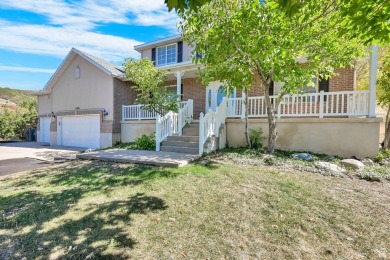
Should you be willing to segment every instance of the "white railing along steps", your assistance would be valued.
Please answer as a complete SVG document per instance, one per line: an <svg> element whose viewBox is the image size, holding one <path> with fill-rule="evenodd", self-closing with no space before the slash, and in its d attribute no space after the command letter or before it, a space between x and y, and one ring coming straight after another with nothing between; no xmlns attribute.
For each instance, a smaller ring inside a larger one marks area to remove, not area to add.
<svg viewBox="0 0 390 260"><path fill-rule="evenodd" d="M182 135L182 130L185 125L191 123L193 116L193 100L189 100L185 102L181 102L180 107L178 113L175 113L171 111L167 113L167 114L163 116L157 115L156 122L156 151L161 151L161 144L168 136L177 135Z"/></svg>

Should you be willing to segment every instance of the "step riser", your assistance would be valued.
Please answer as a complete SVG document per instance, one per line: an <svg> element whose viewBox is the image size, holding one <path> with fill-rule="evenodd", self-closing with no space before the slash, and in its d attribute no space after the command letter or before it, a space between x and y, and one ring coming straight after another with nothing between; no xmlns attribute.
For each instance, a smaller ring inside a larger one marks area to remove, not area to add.
<svg viewBox="0 0 390 260"><path fill-rule="evenodd" d="M163 141L161 144L161 146L170 146L183 147L194 148L198 148L199 145L198 142L189 142L173 141Z"/></svg>
<svg viewBox="0 0 390 260"><path fill-rule="evenodd" d="M174 141L185 142L199 142L199 136L168 136L167 139L167 141L171 141L176 142Z"/></svg>
<svg viewBox="0 0 390 260"><path fill-rule="evenodd" d="M183 129L183 135L198 136L199 136L199 129Z"/></svg>

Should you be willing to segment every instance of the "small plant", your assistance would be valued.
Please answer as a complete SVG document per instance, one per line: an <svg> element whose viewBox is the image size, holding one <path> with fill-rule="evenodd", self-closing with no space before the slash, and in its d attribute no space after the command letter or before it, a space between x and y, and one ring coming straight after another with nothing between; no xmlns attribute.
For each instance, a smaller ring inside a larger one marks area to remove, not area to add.
<svg viewBox="0 0 390 260"><path fill-rule="evenodd" d="M153 133L150 135L149 136L144 134L140 137L135 139L135 145L136 145L138 149L145 150L153 150L157 147L155 146L156 142L155 133Z"/></svg>
<svg viewBox="0 0 390 260"><path fill-rule="evenodd" d="M263 147L263 131L260 127L258 131L253 129L249 129L250 133L250 141L253 149L262 149Z"/></svg>
<svg viewBox="0 0 390 260"><path fill-rule="evenodd" d="M376 162L379 163L380 163L384 160L386 159L390 159L390 149L381 148L379 151L378 155L372 159Z"/></svg>

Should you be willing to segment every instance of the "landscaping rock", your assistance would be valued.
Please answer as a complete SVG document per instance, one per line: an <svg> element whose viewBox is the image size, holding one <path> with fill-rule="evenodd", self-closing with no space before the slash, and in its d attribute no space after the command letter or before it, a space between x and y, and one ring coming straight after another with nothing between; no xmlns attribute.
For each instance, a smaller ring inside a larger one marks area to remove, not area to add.
<svg viewBox="0 0 390 260"><path fill-rule="evenodd" d="M320 161L322 162L316 162L315 165L320 168L330 171L339 173L343 173L347 171L346 170L342 168L337 165L328 162L324 162Z"/></svg>
<svg viewBox="0 0 390 260"><path fill-rule="evenodd" d="M311 161L313 160L312 156L308 153L295 153L297 154L292 154L292 158L297 159L299 159L307 161Z"/></svg>
<svg viewBox="0 0 390 260"><path fill-rule="evenodd" d="M364 158L366 159L362 159L361 161L364 165L369 166L374 166L374 164L373 160L372 160L369 158Z"/></svg>
<svg viewBox="0 0 390 260"><path fill-rule="evenodd" d="M341 161L340 160L341 165L342 165L348 168L356 169L360 169L364 168L364 164L361 162L355 159L345 159Z"/></svg>

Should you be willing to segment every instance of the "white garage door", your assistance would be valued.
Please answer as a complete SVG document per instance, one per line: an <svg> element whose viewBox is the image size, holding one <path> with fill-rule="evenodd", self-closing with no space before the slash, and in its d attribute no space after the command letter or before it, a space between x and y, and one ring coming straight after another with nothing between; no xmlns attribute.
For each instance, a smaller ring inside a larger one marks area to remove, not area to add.
<svg viewBox="0 0 390 260"><path fill-rule="evenodd" d="M49 117L43 117L39 119L40 123L40 127L39 142L46 143L50 143L50 128L51 118Z"/></svg>
<svg viewBox="0 0 390 260"><path fill-rule="evenodd" d="M58 126L59 144L63 146L85 147L88 148L100 148L100 115L89 115L87 116L66 116L58 118Z"/></svg>

